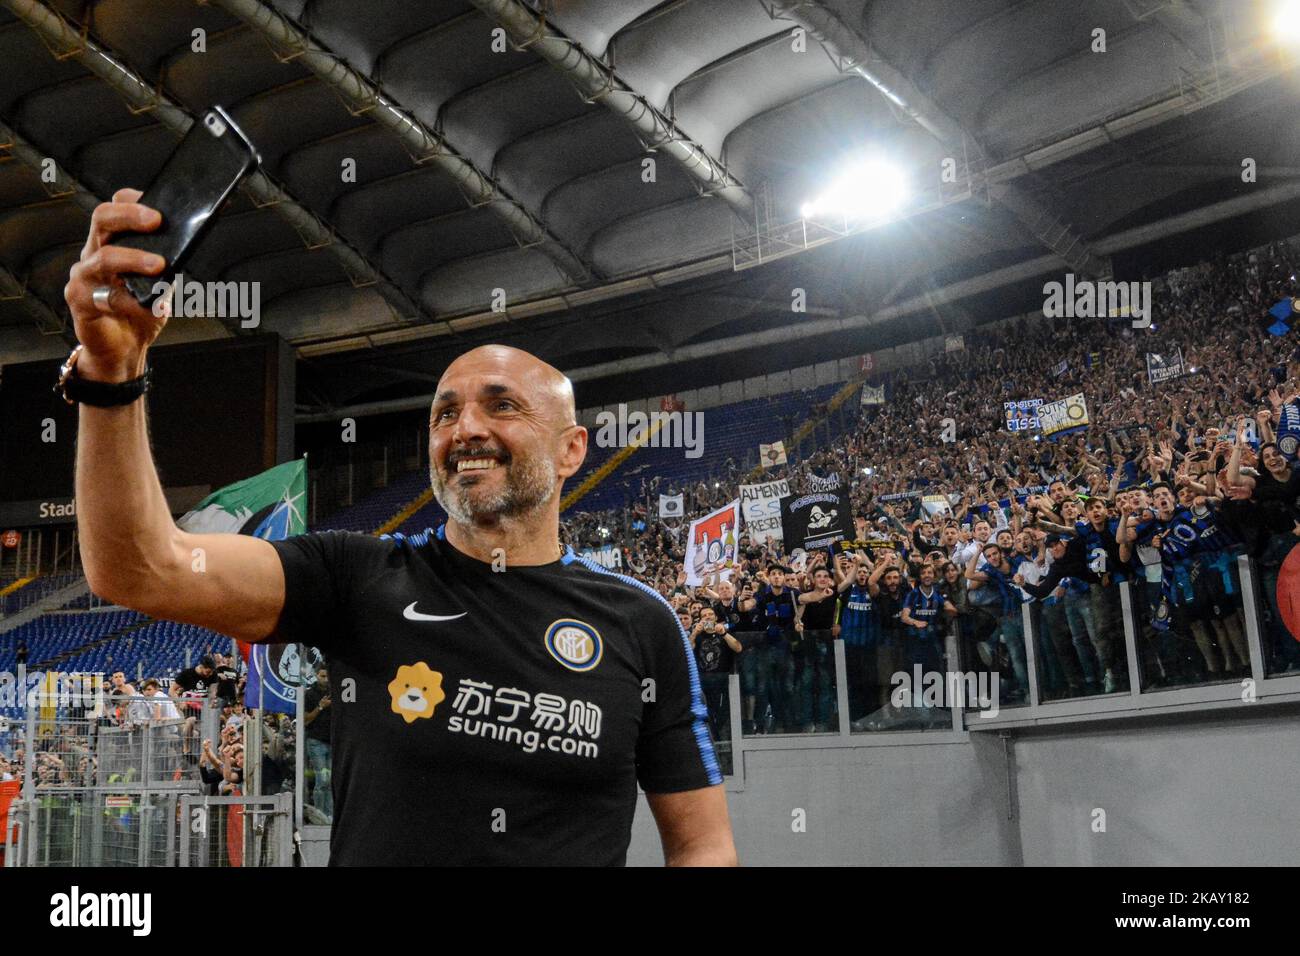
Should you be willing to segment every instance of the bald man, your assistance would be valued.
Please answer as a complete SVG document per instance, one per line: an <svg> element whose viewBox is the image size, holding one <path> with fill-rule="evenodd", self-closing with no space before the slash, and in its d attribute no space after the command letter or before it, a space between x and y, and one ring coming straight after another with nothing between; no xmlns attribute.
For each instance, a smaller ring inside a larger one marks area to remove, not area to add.
<svg viewBox="0 0 1300 956"><path fill-rule="evenodd" d="M720 775L689 643L666 602L648 588L575 557L559 542L559 491L585 458L588 432L576 423L571 383L557 370L519 349L487 345L464 354L445 369L430 414L430 482L450 521L442 528L410 537L324 531L272 543L247 536L185 533L172 520L151 458L144 403L124 389L78 384L68 393L82 396L76 471L77 514L85 573L95 593L155 617L195 624L250 642L303 642L324 650L330 664L334 807L330 865L623 864L640 782L658 824L668 864L735 864L735 854ZM118 385L143 375L148 349L167 320L140 307L122 285L121 273L160 274L165 264L155 256L108 243L123 230L151 231L161 218L123 189L94 212L89 239L64 291L81 345L69 378ZM193 572L193 553L202 548L206 572Z"/></svg>

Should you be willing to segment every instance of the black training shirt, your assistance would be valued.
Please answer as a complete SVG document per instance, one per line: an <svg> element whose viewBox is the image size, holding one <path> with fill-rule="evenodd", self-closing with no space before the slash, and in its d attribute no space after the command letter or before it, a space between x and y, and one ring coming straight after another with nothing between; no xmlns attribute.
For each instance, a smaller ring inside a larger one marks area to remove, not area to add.
<svg viewBox="0 0 1300 956"><path fill-rule="evenodd" d="M452 547L439 532L378 537L351 532L311 533L273 542L284 567L287 596L276 639L316 645L327 656L331 682L334 813L330 865L624 864L639 782L648 793L690 791L722 782L707 728L705 709L689 643L667 603L649 588L571 555L542 567L510 567L498 572Z"/></svg>
<svg viewBox="0 0 1300 956"><path fill-rule="evenodd" d="M176 674L173 679L173 683L179 686L184 692L204 694L214 678L201 676L195 667L191 667Z"/></svg>

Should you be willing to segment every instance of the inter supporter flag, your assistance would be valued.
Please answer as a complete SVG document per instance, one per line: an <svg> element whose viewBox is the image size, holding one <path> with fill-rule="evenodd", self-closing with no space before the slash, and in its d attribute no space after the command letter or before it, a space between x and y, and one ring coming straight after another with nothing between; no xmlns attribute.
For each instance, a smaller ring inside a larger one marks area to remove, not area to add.
<svg viewBox="0 0 1300 956"><path fill-rule="evenodd" d="M763 467L772 467L788 463L783 441L778 441L771 444L760 444L760 462Z"/></svg>
<svg viewBox="0 0 1300 956"><path fill-rule="evenodd" d="M659 499L659 508L658 512L660 517L682 517L684 513L684 498L683 494L678 494L674 496L660 494Z"/></svg>
<svg viewBox="0 0 1300 956"><path fill-rule="evenodd" d="M1269 333L1277 337L1285 336L1291 329L1295 313L1300 310L1296 307L1300 304L1300 299L1283 299L1274 304L1268 311L1271 320L1265 320L1269 323L1266 328Z"/></svg>
<svg viewBox="0 0 1300 956"><path fill-rule="evenodd" d="M274 466L262 473L213 492L176 523L190 533L229 533L246 534L269 540L279 540L305 532L306 494L305 458ZM294 714L296 704L296 691L303 678L297 645L248 645L241 642L240 649L249 664L244 706Z"/></svg>

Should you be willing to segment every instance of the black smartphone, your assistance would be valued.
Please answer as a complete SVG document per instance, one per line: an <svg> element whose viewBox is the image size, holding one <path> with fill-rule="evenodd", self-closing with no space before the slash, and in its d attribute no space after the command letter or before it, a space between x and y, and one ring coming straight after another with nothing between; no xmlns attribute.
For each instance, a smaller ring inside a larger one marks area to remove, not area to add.
<svg viewBox="0 0 1300 956"><path fill-rule="evenodd" d="M168 262L165 272L158 276L123 274L125 285L143 307L150 308L168 283L182 270L188 257L209 226L213 215L225 202L241 179L260 164L260 157L249 139L220 106L213 106L195 122L139 201L161 213L162 221L157 230L149 233L126 232L114 237L112 244L142 250L162 256Z"/></svg>

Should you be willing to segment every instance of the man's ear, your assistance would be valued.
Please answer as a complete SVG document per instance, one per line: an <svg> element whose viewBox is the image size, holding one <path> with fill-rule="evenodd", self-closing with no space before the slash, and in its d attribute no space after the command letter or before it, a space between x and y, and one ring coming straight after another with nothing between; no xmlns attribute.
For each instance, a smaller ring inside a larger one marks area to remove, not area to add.
<svg viewBox="0 0 1300 956"><path fill-rule="evenodd" d="M566 479L577 472L585 459L588 441L588 430L582 426L576 425L568 429L566 436L562 439L564 443L556 460L557 475L562 479Z"/></svg>

